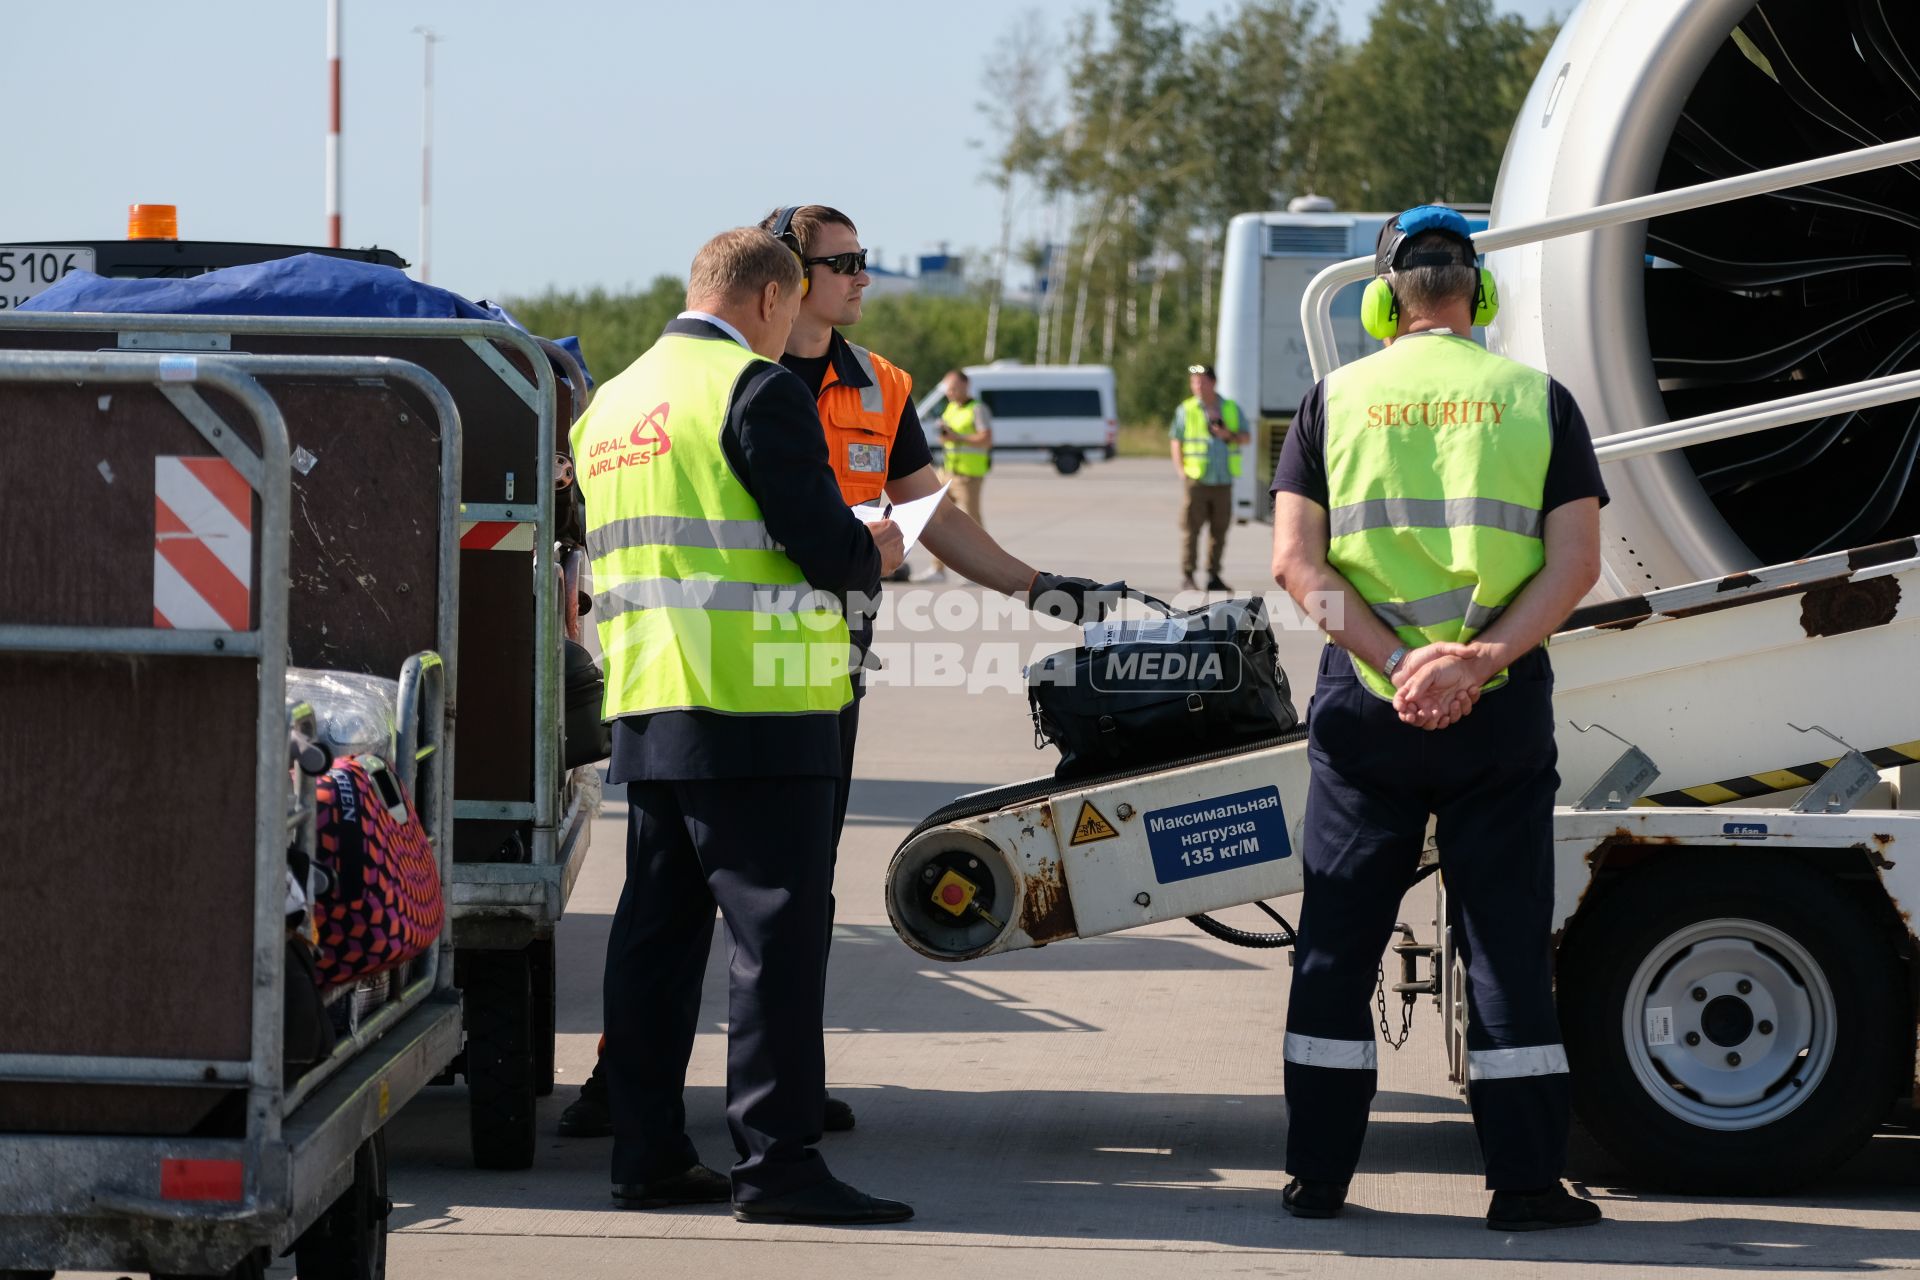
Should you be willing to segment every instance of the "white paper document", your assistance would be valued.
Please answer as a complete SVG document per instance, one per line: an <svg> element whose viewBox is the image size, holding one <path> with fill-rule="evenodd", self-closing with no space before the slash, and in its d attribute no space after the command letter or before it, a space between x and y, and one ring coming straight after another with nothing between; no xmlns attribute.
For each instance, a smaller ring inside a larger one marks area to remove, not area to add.
<svg viewBox="0 0 1920 1280"><path fill-rule="evenodd" d="M946 495L949 485L943 484L934 494L897 505L884 502L854 506L850 509L863 523L872 524L884 519L891 520L900 528L906 550L911 551Z"/></svg>
<svg viewBox="0 0 1920 1280"><path fill-rule="evenodd" d="M1188 618L1181 616L1144 619L1113 619L1082 624L1084 644L1090 648L1104 648L1123 643L1145 643L1178 644L1184 640L1189 630Z"/></svg>

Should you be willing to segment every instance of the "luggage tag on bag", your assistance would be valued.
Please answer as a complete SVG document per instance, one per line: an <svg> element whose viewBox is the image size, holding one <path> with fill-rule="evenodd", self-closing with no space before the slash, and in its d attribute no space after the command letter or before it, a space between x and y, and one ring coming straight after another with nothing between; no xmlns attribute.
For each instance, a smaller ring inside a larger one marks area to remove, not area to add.
<svg viewBox="0 0 1920 1280"><path fill-rule="evenodd" d="M381 803L395 822L404 825L410 820L406 799L397 778L385 761L376 756L367 755L360 758L360 762L373 783Z"/></svg>

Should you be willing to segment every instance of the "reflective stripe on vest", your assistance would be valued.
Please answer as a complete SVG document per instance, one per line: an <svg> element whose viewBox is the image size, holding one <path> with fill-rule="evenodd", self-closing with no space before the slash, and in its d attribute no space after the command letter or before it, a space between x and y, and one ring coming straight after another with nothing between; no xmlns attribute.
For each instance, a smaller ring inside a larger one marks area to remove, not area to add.
<svg viewBox="0 0 1920 1280"><path fill-rule="evenodd" d="M605 719L683 708L752 715L837 713L853 696L847 672L851 639L837 599L813 590L766 529L759 506L729 465L721 439L735 385L761 358L728 340L668 335L604 388L571 430L573 454L587 512L597 625L606 667Z"/></svg>
<svg viewBox="0 0 1920 1280"><path fill-rule="evenodd" d="M912 379L907 373L876 354L835 335L846 348L867 383L860 388L839 380L834 364L829 362L817 399L817 407L830 458L844 501L852 506L878 498L884 492L894 440L911 395Z"/></svg>
<svg viewBox="0 0 1920 1280"><path fill-rule="evenodd" d="M967 476L985 476L990 468L990 455L986 449L977 446L961 445L949 441L945 443L945 469L950 475ZM964 436L978 434L975 409L977 401L971 400L964 405L948 404L942 412L942 421L949 430Z"/></svg>
<svg viewBox="0 0 1920 1280"><path fill-rule="evenodd" d="M1542 498L1552 442L1546 375L1448 333L1405 336L1382 351L1338 369L1326 380L1329 560L1409 648L1440 641L1467 641L1491 624L1544 563ZM1379 696L1392 697L1392 682L1356 658L1353 665L1366 687ZM1505 681L1502 671L1486 687Z"/></svg>
<svg viewBox="0 0 1920 1280"><path fill-rule="evenodd" d="M1189 397L1181 406L1184 418L1182 444L1184 474L1190 479L1198 481L1205 476L1210 453L1216 441L1209 431L1205 411L1198 397ZM1220 404L1222 424L1229 432L1238 433L1241 429L1241 415L1236 402L1222 398ZM1237 446L1227 445L1230 477L1237 478L1243 473L1241 451Z"/></svg>

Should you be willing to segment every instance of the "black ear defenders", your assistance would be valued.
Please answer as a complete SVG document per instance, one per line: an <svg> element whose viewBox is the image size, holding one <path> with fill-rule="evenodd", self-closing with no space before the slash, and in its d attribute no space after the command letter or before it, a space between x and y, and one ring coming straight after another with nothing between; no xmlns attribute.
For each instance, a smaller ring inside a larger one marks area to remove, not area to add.
<svg viewBox="0 0 1920 1280"><path fill-rule="evenodd" d="M802 270L802 297L806 296L810 289L810 282L801 242L792 228L793 219L801 206L784 206L777 210L770 233L778 240L787 246L801 264Z"/></svg>

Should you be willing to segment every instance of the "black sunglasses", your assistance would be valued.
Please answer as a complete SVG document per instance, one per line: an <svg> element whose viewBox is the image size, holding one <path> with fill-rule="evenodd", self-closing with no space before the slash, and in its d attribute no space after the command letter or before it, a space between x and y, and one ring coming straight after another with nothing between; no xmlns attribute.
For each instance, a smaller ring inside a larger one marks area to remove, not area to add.
<svg viewBox="0 0 1920 1280"><path fill-rule="evenodd" d="M866 269L867 261L867 251L863 249L828 256L804 258L803 265L825 265L834 273L845 276L856 276Z"/></svg>

